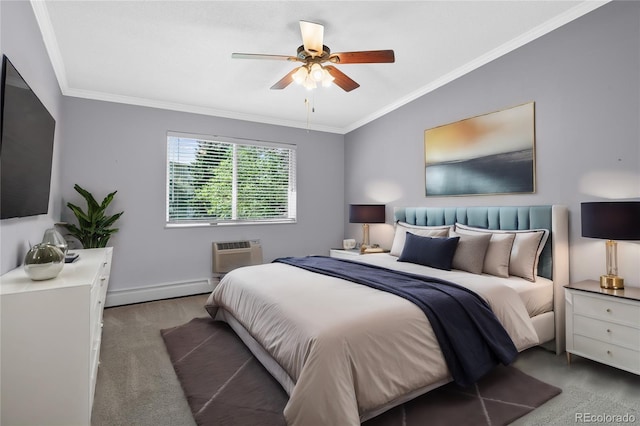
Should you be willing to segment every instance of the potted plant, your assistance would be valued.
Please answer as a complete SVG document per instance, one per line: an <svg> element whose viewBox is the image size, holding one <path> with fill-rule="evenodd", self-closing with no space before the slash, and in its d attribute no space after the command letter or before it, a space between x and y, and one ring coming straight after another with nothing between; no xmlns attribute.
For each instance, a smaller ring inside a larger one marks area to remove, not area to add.
<svg viewBox="0 0 640 426"><path fill-rule="evenodd" d="M118 228L110 228L124 212L120 212L109 216L105 215L105 211L113 199L117 191L115 191L107 195L100 204L95 199L91 193L76 184L73 188L84 197L87 203L87 211L85 212L79 207L69 202L67 204L78 220L78 226L68 223L62 224L72 236L78 239L84 248L102 248L106 246L112 234L118 231Z"/></svg>

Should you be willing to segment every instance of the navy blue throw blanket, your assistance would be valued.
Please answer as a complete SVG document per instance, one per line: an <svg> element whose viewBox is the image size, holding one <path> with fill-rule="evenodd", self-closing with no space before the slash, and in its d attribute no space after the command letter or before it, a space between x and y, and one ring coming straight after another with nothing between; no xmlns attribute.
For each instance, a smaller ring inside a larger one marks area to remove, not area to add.
<svg viewBox="0 0 640 426"><path fill-rule="evenodd" d="M320 256L278 258L273 261L294 266L318 273L339 278L388 292L407 299L419 307L425 314L431 324L453 379L459 386L467 386L474 383L500 363L507 365L514 361L517 354L517 350L511 339L487 303L475 293L459 285L441 279L397 271L373 265L369 265L347 260Z"/></svg>

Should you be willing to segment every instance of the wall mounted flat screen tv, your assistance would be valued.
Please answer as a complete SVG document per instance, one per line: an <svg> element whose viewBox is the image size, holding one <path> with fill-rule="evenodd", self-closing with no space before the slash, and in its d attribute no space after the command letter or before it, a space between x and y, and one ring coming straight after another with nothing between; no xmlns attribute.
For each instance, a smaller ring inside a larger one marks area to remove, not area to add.
<svg viewBox="0 0 640 426"><path fill-rule="evenodd" d="M0 219L46 214L48 210L55 126L55 120L4 54L2 60L0 142Z"/></svg>

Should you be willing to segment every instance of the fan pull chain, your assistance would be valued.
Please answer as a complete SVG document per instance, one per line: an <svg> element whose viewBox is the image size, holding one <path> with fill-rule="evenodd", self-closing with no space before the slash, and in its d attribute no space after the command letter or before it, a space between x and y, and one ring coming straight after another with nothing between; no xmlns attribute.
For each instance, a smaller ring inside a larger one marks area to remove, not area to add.
<svg viewBox="0 0 640 426"><path fill-rule="evenodd" d="M310 102L308 98L305 98L304 102L307 110L307 131L311 130L310 129L310 115L311 113L315 113L315 96L313 96L311 102Z"/></svg>

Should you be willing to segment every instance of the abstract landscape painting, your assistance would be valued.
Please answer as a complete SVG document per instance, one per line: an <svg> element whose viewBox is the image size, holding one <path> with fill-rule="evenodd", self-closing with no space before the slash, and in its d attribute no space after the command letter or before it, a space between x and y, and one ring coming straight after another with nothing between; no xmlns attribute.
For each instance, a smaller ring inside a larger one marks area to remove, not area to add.
<svg viewBox="0 0 640 426"><path fill-rule="evenodd" d="M520 193L535 193L535 119L534 102L467 119L426 130L424 139L425 151L425 172L426 196L447 196L485 194Z"/></svg>

